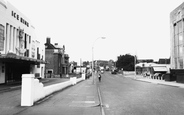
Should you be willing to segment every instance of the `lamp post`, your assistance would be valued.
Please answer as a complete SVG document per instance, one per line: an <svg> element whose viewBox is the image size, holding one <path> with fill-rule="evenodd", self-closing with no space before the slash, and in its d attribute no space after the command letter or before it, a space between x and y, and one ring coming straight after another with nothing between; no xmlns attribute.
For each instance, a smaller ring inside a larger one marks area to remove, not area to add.
<svg viewBox="0 0 184 115"><path fill-rule="evenodd" d="M104 37L99 37L93 42L92 49L92 71L93 83L94 85L94 71L93 73L94 66L94 62L93 64L94 60L94 46L97 40L100 39L107 39Z"/></svg>
<svg viewBox="0 0 184 115"><path fill-rule="evenodd" d="M135 76L135 80L136 78L136 54L134 57L134 66Z"/></svg>
<svg viewBox="0 0 184 115"><path fill-rule="evenodd" d="M136 78L136 67L137 55L137 51L134 56L134 66L135 76L135 80Z"/></svg>

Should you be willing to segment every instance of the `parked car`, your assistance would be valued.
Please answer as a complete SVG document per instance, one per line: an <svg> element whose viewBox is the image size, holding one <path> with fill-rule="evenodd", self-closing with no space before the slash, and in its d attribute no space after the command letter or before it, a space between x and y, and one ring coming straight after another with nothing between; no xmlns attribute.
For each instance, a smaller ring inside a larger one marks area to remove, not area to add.
<svg viewBox="0 0 184 115"><path fill-rule="evenodd" d="M161 79L162 74L160 73L155 73L153 76L154 79Z"/></svg>
<svg viewBox="0 0 184 115"><path fill-rule="evenodd" d="M116 69L112 69L114 70L111 70L111 74L117 74L117 70Z"/></svg>

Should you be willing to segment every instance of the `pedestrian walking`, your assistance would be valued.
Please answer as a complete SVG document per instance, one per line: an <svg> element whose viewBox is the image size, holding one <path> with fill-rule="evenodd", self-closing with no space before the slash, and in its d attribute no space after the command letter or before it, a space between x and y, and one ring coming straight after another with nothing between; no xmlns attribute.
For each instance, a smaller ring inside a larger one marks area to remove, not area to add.
<svg viewBox="0 0 184 115"><path fill-rule="evenodd" d="M101 81L101 74L98 75L99 81L100 83Z"/></svg>

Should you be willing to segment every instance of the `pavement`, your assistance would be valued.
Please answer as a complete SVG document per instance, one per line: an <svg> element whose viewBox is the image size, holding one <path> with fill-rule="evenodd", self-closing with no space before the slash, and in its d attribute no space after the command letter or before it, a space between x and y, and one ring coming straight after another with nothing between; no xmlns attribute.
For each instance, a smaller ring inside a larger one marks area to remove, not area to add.
<svg viewBox="0 0 184 115"><path fill-rule="evenodd" d="M131 75L124 75L124 77L128 77L138 81L140 81L156 84L163 85L175 87L182 88L184 88L184 83L179 83L175 81L168 81L157 79L153 79L148 77L144 77L141 75L135 75L129 74Z"/></svg>
<svg viewBox="0 0 184 115"><path fill-rule="evenodd" d="M100 99L99 95L99 91L96 76L95 79L95 84L93 84L93 79L91 76L90 78L84 81L64 90L54 93L48 97L44 98L44 99L37 102L31 107L21 107L20 104L20 90L10 91L13 89L20 89L21 87L21 82L7 85L0 85L0 95L3 96L0 101L0 110L0 114L7 115L43 115L52 115L50 114L59 115L63 115L61 114L68 115L101 115L101 111L102 111ZM48 78L46 79L42 79L41 81L44 85L44 86L53 84L66 81L70 79L66 78ZM9 103L9 105L5 105L1 105L3 103ZM9 99L11 96L11 100ZM11 110L8 108L12 108ZM10 96L5 96L8 95Z"/></svg>
<svg viewBox="0 0 184 115"><path fill-rule="evenodd" d="M30 107L25 110L18 113L16 114L21 115L101 115L101 111L100 104L99 95L97 89L98 91L98 86L95 82L95 84L93 84L93 79L91 76L90 78L82 82L64 90L61 92L56 93L48 99L47 100L40 103L39 102L34 105L35 106ZM95 81L98 82L96 79L95 77Z"/></svg>

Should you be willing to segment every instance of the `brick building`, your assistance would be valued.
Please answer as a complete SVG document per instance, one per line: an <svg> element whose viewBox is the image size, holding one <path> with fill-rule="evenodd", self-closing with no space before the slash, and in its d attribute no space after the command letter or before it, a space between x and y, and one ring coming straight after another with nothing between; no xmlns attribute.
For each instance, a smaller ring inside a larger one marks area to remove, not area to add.
<svg viewBox="0 0 184 115"><path fill-rule="evenodd" d="M45 70L46 76L47 78L52 77L61 77L67 74L68 74L69 70L69 58L68 54L65 54L65 46L61 47L57 43L53 44L55 45L51 44L51 39L49 38L46 39L45 48L45 60L49 63L45 65Z"/></svg>

